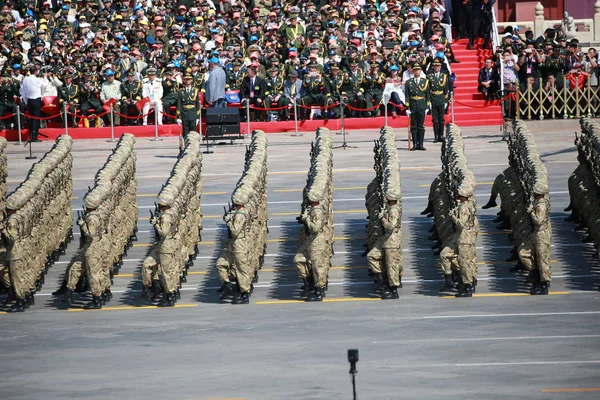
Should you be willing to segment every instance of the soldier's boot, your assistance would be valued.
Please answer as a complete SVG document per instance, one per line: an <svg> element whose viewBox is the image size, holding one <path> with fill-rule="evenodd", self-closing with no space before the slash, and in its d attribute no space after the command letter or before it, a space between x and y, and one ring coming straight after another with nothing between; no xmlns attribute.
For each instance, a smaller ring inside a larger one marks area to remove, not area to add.
<svg viewBox="0 0 600 400"><path fill-rule="evenodd" d="M2 305L3 307L6 306L16 300L17 300L14 290L13 291L12 287L8 289L8 294L6 298L3 302Z"/></svg>
<svg viewBox="0 0 600 400"><path fill-rule="evenodd" d="M194 258L198 256L197 255L199 254L199 249L198 244L195 244L194 247Z"/></svg>
<svg viewBox="0 0 600 400"><path fill-rule="evenodd" d="M443 243L439 240L431 247L432 250L439 249L441 248Z"/></svg>
<svg viewBox="0 0 600 400"><path fill-rule="evenodd" d="M158 306L161 307L174 307L176 302L176 294L174 293L167 293L159 303Z"/></svg>
<svg viewBox="0 0 600 400"><path fill-rule="evenodd" d="M35 291L40 291L42 288L42 281L41 277L37 279L35 285Z"/></svg>
<svg viewBox="0 0 600 400"><path fill-rule="evenodd" d="M430 201L429 201L425 210L424 210L419 214L424 215L428 214L433 211L433 203Z"/></svg>
<svg viewBox="0 0 600 400"><path fill-rule="evenodd" d="M26 298L26 308L30 308L28 307L36 304L35 303L34 293L32 292L28 294Z"/></svg>
<svg viewBox="0 0 600 400"><path fill-rule="evenodd" d="M72 290L67 288L63 294L59 297L59 301L60 303L71 304L72 302L72 298L73 292Z"/></svg>
<svg viewBox="0 0 600 400"><path fill-rule="evenodd" d="M423 151L427 150L426 149L424 146L424 138L425 134L426 133L423 132L419 133L419 149Z"/></svg>
<svg viewBox="0 0 600 400"><path fill-rule="evenodd" d="M109 302L113 297L113 295L110 289L106 289L103 293L102 296L105 302Z"/></svg>
<svg viewBox="0 0 600 400"><path fill-rule="evenodd" d="M537 286L541 281L539 271L537 268L530 271L526 278L526 282L530 283Z"/></svg>
<svg viewBox="0 0 600 400"><path fill-rule="evenodd" d="M140 298L143 299L150 299L150 287L142 285L142 293L140 294Z"/></svg>
<svg viewBox="0 0 600 400"><path fill-rule="evenodd" d="M498 206L497 205L496 200L494 196L491 196L487 203L483 207L482 205L482 209L487 209Z"/></svg>
<svg viewBox="0 0 600 400"><path fill-rule="evenodd" d="M418 140L417 136L419 136L415 133L412 133L411 131L412 141L412 146L410 150L410 151L414 151L417 150L418 146Z"/></svg>
<svg viewBox="0 0 600 400"><path fill-rule="evenodd" d="M324 293L324 288L315 287L313 291L309 293L307 298L306 300L310 302L319 301L323 301Z"/></svg>
<svg viewBox="0 0 600 400"><path fill-rule="evenodd" d="M232 304L237 304L235 305L242 304L249 304L249 293L247 292L243 292L245 293L236 293L231 303Z"/></svg>
<svg viewBox="0 0 600 400"><path fill-rule="evenodd" d="M586 229L586 227L583 221L581 221L574 229L574 231L585 231Z"/></svg>
<svg viewBox="0 0 600 400"><path fill-rule="evenodd" d="M538 286L536 288L532 288L531 293L531 295L548 295L549 293L550 282L540 282Z"/></svg>
<svg viewBox="0 0 600 400"><path fill-rule="evenodd" d="M302 298L306 298L310 292L314 290L314 281L311 275L307 278L303 279L304 284L301 291L300 296Z"/></svg>
<svg viewBox="0 0 600 400"><path fill-rule="evenodd" d="M434 217L434 213L433 211L431 212L425 216L428 218L430 218Z"/></svg>
<svg viewBox="0 0 600 400"><path fill-rule="evenodd" d="M439 124L434 122L433 124L434 138L433 143L438 143L438 136Z"/></svg>
<svg viewBox="0 0 600 400"><path fill-rule="evenodd" d="M101 309L103 304L102 305L102 300L100 296L93 296L92 301L82 307L85 309Z"/></svg>
<svg viewBox="0 0 600 400"><path fill-rule="evenodd" d="M564 210L564 212L568 212L573 210L573 205L571 200L569 204Z"/></svg>
<svg viewBox="0 0 600 400"><path fill-rule="evenodd" d="M66 292L67 288L67 284L65 280L63 280L59 289L53 292L52 291L52 296L60 296L62 295Z"/></svg>
<svg viewBox="0 0 600 400"><path fill-rule="evenodd" d="M374 276L374 282L373 291L375 294L382 295L386 290L386 285L385 280L382 274L380 273L375 273Z"/></svg>
<svg viewBox="0 0 600 400"><path fill-rule="evenodd" d="M505 219L505 214L504 210L501 210L497 215L492 222L496 223L503 222L506 218Z"/></svg>
<svg viewBox="0 0 600 400"><path fill-rule="evenodd" d="M163 291L159 281L155 280L152 285L152 293L153 291L152 301L158 301L162 299L163 295Z"/></svg>
<svg viewBox="0 0 600 400"><path fill-rule="evenodd" d="M497 229L504 230L509 230L511 229L511 225L509 221L505 220L503 220L501 224L497 226Z"/></svg>
<svg viewBox="0 0 600 400"><path fill-rule="evenodd" d="M85 276L82 276L79 280L76 287L75 292L78 293L84 293L88 291L89 289L89 287L87 279Z"/></svg>
<svg viewBox="0 0 600 400"><path fill-rule="evenodd" d="M10 313L19 312L24 312L26 307L25 308L26 301L22 299L17 299L15 303L6 311Z"/></svg>
<svg viewBox="0 0 600 400"><path fill-rule="evenodd" d="M259 280L258 276L258 272L256 271L253 278L252 283L258 283Z"/></svg>
<svg viewBox="0 0 600 400"><path fill-rule="evenodd" d="M452 274L448 274L444 276L445 280L444 285L438 290L441 292L448 291L452 291L456 289L456 285L453 279L453 278Z"/></svg>
<svg viewBox="0 0 600 400"><path fill-rule="evenodd" d="M513 272L514 273L527 271L527 270L524 264L519 260L515 266L509 269L509 272Z"/></svg>
<svg viewBox="0 0 600 400"><path fill-rule="evenodd" d="M220 301L223 302L226 300L232 300L235 294L235 289L233 285L229 282L225 282L221 287L220 291L221 291Z"/></svg>
<svg viewBox="0 0 600 400"><path fill-rule="evenodd" d="M567 222L577 222L579 219L579 214L577 210L575 209L573 209L571 214L569 214L571 215L564 220Z"/></svg>
<svg viewBox="0 0 600 400"><path fill-rule="evenodd" d="M399 299L399 296L396 287L393 286L384 291L381 297L383 299Z"/></svg>
<svg viewBox="0 0 600 400"><path fill-rule="evenodd" d="M511 256L505 260L507 261L505 262L512 262L518 260L518 255L516 251L516 250L513 249L511 252Z"/></svg>
<svg viewBox="0 0 600 400"><path fill-rule="evenodd" d="M590 243L594 242L594 238L590 235L587 236L580 241L583 243Z"/></svg>
<svg viewBox="0 0 600 400"><path fill-rule="evenodd" d="M473 295L473 290L474 292L472 285L468 284L463 284L465 285L462 285L459 291L455 296L456 297L472 297Z"/></svg>
<svg viewBox="0 0 600 400"><path fill-rule="evenodd" d="M435 242L439 241L439 237L437 233L438 232L434 232L433 234L428 237L428 239L432 241L437 241Z"/></svg>
<svg viewBox="0 0 600 400"><path fill-rule="evenodd" d="M181 274L180 281L182 283L187 283L187 277L185 271L186 271L184 268L184 272Z"/></svg>

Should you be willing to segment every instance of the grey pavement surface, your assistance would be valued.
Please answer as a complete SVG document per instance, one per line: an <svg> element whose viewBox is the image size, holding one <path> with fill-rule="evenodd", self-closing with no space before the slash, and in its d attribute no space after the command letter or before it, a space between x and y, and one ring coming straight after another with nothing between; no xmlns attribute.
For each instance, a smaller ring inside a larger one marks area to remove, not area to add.
<svg viewBox="0 0 600 400"><path fill-rule="evenodd" d="M482 232L478 240L478 297L470 299L439 298L438 291L443 279L427 237L430 221L418 213L425 207L430 183L440 171L439 145L426 141L427 152L406 152L406 130L397 130L402 171L404 247L404 287L399 300L379 301L369 296L371 285L362 253L365 240L364 193L374 174L372 152L376 131L351 132L346 139L356 148L334 150L334 215L336 243L326 303L312 304L297 301L299 285L293 262L300 225L295 222L307 173L311 136L269 135L268 184L270 229L266 260L249 306L218 305L218 278L213 264L227 233L221 215L243 167L244 145L216 146L214 154L204 156L204 229L199 254L182 289L182 297L175 309L141 308L145 303L139 300L141 262L153 239L148 212L177 157L177 138L170 138L160 142L138 139L139 241L130 249L113 287L114 298L102 311L84 311L78 307L89 300L86 295L76 295L74 308L67 310L54 302L50 293L59 286L66 266L79 241L72 241L65 256L51 268L34 306L23 314L0 314L0 399L117 398L239 399L258 400L293 399L352 399L346 354L347 348L360 348L357 381L359 399L597 399L600 395L600 320L599 265L592 245L583 244L562 210L568 204L567 179L577 164L572 132L579 130L578 121L547 121L530 123L549 173L554 237L552 296L528 297L525 276L508 273L511 243L492 221L497 210L477 210ZM507 166L507 148L497 127L463 128L467 158L478 182L478 205L486 204L494 177ZM81 199L114 144L89 140L74 142L74 210L81 208ZM31 166L24 148L8 144L9 191L14 190ZM52 144L34 144L34 152L40 157ZM336 134L333 145L342 145L342 137Z"/></svg>

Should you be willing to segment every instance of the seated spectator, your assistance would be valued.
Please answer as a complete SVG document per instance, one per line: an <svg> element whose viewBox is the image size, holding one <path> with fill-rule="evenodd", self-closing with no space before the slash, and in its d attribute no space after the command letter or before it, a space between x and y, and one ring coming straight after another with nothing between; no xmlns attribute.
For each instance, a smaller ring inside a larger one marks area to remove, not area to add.
<svg viewBox="0 0 600 400"><path fill-rule="evenodd" d="M491 100L496 98L496 94L499 89L500 77L498 71L495 67L492 58L485 59L485 66L480 70L478 78L478 82L479 84L478 89L479 93L484 94L486 100Z"/></svg>

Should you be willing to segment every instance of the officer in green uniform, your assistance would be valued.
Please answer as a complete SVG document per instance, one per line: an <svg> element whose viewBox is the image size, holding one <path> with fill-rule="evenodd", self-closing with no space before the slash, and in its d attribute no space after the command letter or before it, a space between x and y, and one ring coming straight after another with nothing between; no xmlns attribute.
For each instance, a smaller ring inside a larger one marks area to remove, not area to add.
<svg viewBox="0 0 600 400"><path fill-rule="evenodd" d="M181 85L176 79L174 75L174 71L167 71L163 80L162 81L163 93L162 102L163 106L163 110L165 114L172 115L177 114L171 110L171 106L176 108L177 104L177 93L181 86Z"/></svg>
<svg viewBox="0 0 600 400"><path fill-rule="evenodd" d="M73 84L73 75L68 72L64 79L64 85L60 88L59 93L59 100L61 115L62 113L64 119L65 104L67 104L67 111L71 114L75 114L77 106L79 102L79 91L77 85ZM68 124L73 127L76 127L76 123L72 115L67 115L67 120L64 124Z"/></svg>
<svg viewBox="0 0 600 400"><path fill-rule="evenodd" d="M190 131L195 131L198 120L198 113L200 109L199 90L192 85L193 79L191 74L187 73L184 77L184 87L179 90L177 97L177 108L178 124L182 124L183 128L183 137L185 139Z"/></svg>
<svg viewBox="0 0 600 400"><path fill-rule="evenodd" d="M139 116L139 110L136 106L136 103L142 99L143 88L141 82L135 80L135 70L132 69L127 72L127 80L121 84L121 91L122 95L121 102L121 113L130 116ZM124 119L124 124L129 125L140 125L140 119Z"/></svg>
<svg viewBox="0 0 600 400"><path fill-rule="evenodd" d="M429 82L426 78L421 76L422 69L420 64L416 62L412 66L414 77L406 81L405 88L407 113L410 117L411 121L411 131L412 139L414 144L411 151L418 150L426 150L423 145L425 130L424 121L427 113L430 107L430 103Z"/></svg>
<svg viewBox="0 0 600 400"><path fill-rule="evenodd" d="M383 91L383 87L385 80L385 74L379 72L379 65L376 61L370 64L370 72L364 76L362 85L365 95L366 107L370 108L380 104L382 100ZM364 112L365 116L371 116L375 117L379 115L379 107L367 112Z"/></svg>
<svg viewBox="0 0 600 400"><path fill-rule="evenodd" d="M5 71L2 75L2 79L0 83L0 116L3 116L5 112L11 113L15 113L15 96L20 96L18 91L11 81L10 73ZM14 121L14 116L8 119L0 120L0 129L5 129L11 126Z"/></svg>
<svg viewBox="0 0 600 400"><path fill-rule="evenodd" d="M232 63L232 71L227 71L226 75L226 79L227 84L226 89L229 90L240 90L242 81L245 75L245 74L241 69L241 62L238 60L234 60Z"/></svg>
<svg viewBox="0 0 600 400"><path fill-rule="evenodd" d="M265 100L265 104L267 108L288 107L289 101L284 95L284 80L280 73L278 66L272 66L268 71L268 75L265 80L267 88ZM284 110L278 110L274 111L268 111L268 121L282 120Z"/></svg>
<svg viewBox="0 0 600 400"><path fill-rule="evenodd" d="M433 62L433 71L427 78L430 83L430 95L432 116L434 133L434 143L441 142L443 139L444 127L444 117L446 106L450 96L450 80L447 73L441 72L442 63L441 60L436 58Z"/></svg>
<svg viewBox="0 0 600 400"><path fill-rule="evenodd" d="M346 97L349 89L348 83L344 84L344 75L340 71L339 64L335 63L330 65L330 73L328 77L327 94L327 100L329 104L339 103L341 99L342 93L342 88L344 88L345 95ZM335 118L339 115L337 115L337 107L327 110L330 114L331 117Z"/></svg>
<svg viewBox="0 0 600 400"><path fill-rule="evenodd" d="M326 101L325 92L325 81L321 75L317 71L317 64L314 63L309 65L309 72L305 77L303 84L303 87L306 94L301 100L301 104L304 106L318 105L319 106L325 106ZM301 107L300 112L301 119L306 119L306 113L308 112L310 117L310 111Z"/></svg>

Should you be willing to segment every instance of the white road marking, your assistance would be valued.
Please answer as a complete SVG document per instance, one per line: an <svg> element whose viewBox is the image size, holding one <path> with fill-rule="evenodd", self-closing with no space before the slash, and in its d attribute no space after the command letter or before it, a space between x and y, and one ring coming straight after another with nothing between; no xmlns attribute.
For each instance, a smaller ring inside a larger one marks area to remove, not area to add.
<svg viewBox="0 0 600 400"><path fill-rule="evenodd" d="M536 313L517 313L495 314L474 314L452 315L422 316L421 319L459 319L482 318L493 318L516 317L543 316L561 316L584 315L591 315L600 314L600 311L575 311L573 312L558 312Z"/></svg>
<svg viewBox="0 0 600 400"><path fill-rule="evenodd" d="M600 364L600 360L561 360L559 361L528 361L506 362L484 363L460 363L438 364L416 365L394 365L384 366L383 368L389 369L404 368L436 368L459 367L494 367L517 366L547 365L560 365L583 364Z"/></svg>
<svg viewBox="0 0 600 400"><path fill-rule="evenodd" d="M535 340L548 340L571 339L577 339L600 338L600 335L550 335L548 336L525 336L503 337L490 337L468 338L445 338L423 339L419 339L391 341L373 341L372 344L396 344L401 345L407 343L424 343L433 342L437 343L454 342L473 342L496 341L512 341Z"/></svg>

